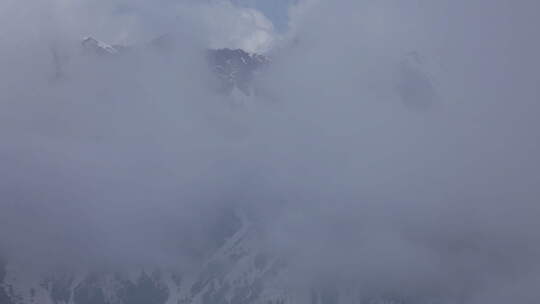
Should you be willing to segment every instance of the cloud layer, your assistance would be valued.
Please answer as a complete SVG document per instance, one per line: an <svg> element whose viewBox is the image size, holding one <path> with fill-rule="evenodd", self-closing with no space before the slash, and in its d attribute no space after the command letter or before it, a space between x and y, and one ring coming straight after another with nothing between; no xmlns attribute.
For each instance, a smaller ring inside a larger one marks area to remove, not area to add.
<svg viewBox="0 0 540 304"><path fill-rule="evenodd" d="M236 109L206 89L211 77L200 53L213 43L256 49L270 41L273 29L260 13L226 4L204 5L163 1L163 6L142 2L102 1L78 4L56 1L50 5L4 1L0 8L0 91L1 181L0 248L14 259L54 264L69 261L73 264L178 264L186 267L213 244L209 229L223 207L240 206L251 211L266 233L269 249L288 257L291 267L290 286L333 282L367 295L393 294L403 298L441 298L453 303L536 303L535 283L540 277L537 259L540 250L538 188L539 177L538 110L538 40L535 36L537 4L502 1L441 1L437 2L363 1L304 1L291 8L291 32L271 50L272 64L256 83L265 94ZM182 41L172 54L141 50L116 60L88 57L78 49L80 37L90 34L114 43L145 41L164 32L171 32ZM411 106L400 92L400 77L417 77L403 70L403 62L416 53L437 68L426 72L437 93L428 106ZM65 63L65 79L55 80L55 58Z"/></svg>

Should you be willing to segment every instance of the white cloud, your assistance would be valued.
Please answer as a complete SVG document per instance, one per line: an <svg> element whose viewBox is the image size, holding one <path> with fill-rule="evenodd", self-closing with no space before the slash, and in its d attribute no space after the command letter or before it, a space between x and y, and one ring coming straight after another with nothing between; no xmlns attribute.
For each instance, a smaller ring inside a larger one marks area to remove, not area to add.
<svg viewBox="0 0 540 304"><path fill-rule="evenodd" d="M200 7L200 13L207 32L210 46L214 48L240 48L250 52L265 52L272 46L276 39L276 34L274 28L273 23L260 12L255 9L238 7L233 5L228 2L220 2L209 6Z"/></svg>
<svg viewBox="0 0 540 304"><path fill-rule="evenodd" d="M202 44L206 47L217 48L239 48L252 52L266 52L274 43L277 36L273 23L259 10L235 5L228 1L217 1L198 3L191 1L160 1L150 4L144 1L93 1L73 2L62 0L54 0L45 5L34 2L23 4L11 1L0 4L3 8L0 16L6 16L1 23L0 35L14 25L8 15L18 15L20 19L32 20L32 23L41 23L38 27L20 27L19 31L25 30L41 37L45 31L69 36L75 41L86 36L92 36L111 44L132 44L143 43L168 33L181 33Z"/></svg>

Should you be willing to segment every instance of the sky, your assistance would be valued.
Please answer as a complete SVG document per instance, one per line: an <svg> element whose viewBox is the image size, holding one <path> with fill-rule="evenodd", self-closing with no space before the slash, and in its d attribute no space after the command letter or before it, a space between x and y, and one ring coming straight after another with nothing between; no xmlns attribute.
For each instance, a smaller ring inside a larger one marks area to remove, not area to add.
<svg viewBox="0 0 540 304"><path fill-rule="evenodd" d="M540 205L539 74L540 41L538 37L540 2L534 1L484 0L397 1L302 1L289 10L289 28L283 38L267 19L283 25L283 7L270 9L262 2L247 3L269 15L221 1L160 1L160 5L141 0L52 1L0 1L0 182L0 251L10 258L39 271L64 264L75 267L155 265L185 269L194 264L193 252L203 252L212 246L208 229L221 209L241 206L258 218L269 249L288 258L291 269L285 285L307 289L306 284L319 281L351 286L362 295L392 294L404 298L445 300L440 303L539 303ZM255 80L258 94L238 105L208 89L213 78L202 56L206 48L227 46L266 51L272 62ZM82 37L90 35L109 43L141 45L168 31L179 40L171 52L156 52L144 46L119 59L88 56L79 48ZM56 79L55 68L60 62L64 76Z"/></svg>

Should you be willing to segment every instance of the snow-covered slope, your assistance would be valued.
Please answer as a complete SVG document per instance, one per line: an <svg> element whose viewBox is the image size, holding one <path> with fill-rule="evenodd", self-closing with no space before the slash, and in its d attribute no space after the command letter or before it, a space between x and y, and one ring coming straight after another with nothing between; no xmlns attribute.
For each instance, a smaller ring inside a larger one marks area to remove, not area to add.
<svg viewBox="0 0 540 304"><path fill-rule="evenodd" d="M284 257L264 251L264 238L260 231L244 216L238 213L237 218L241 223L232 235L228 236L221 245L215 249L198 269L186 271L161 268L142 267L124 272L90 271L72 272L60 271L39 274L23 265L1 262L0 267L0 304L285 304L292 303L330 304L454 304L434 297L401 297L391 294L365 295L355 285L324 278L317 282L305 282L305 284L290 284L291 269Z"/></svg>
<svg viewBox="0 0 540 304"><path fill-rule="evenodd" d="M199 270L191 272L173 271L168 269L148 268L133 269L128 273L124 273L88 270L77 273L61 271L53 273L39 274L23 265L8 263L0 263L0 304L113 304L178 304L273 303L277 304L286 302L287 292L276 287L283 270L283 260L262 251L260 235L251 223L243 217L237 216L242 225L230 236L208 257Z"/></svg>
<svg viewBox="0 0 540 304"><path fill-rule="evenodd" d="M120 52L119 48L109 45L96 39L92 37L85 37L82 41L81 43L84 49L90 52L94 52L95 54L102 55L115 55L120 53Z"/></svg>

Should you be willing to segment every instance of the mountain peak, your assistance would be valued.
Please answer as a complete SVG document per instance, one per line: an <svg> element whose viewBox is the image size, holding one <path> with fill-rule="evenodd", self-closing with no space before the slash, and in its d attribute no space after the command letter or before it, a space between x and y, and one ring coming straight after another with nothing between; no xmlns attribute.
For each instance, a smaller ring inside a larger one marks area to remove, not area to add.
<svg viewBox="0 0 540 304"><path fill-rule="evenodd" d="M88 37L84 37L81 43L83 47L87 50L93 51L101 55L107 54L110 55L114 55L119 53L118 49L110 45L96 39L90 36L86 36Z"/></svg>

